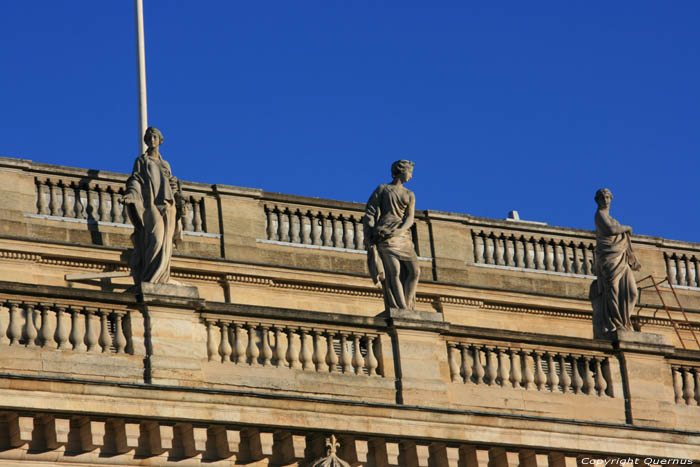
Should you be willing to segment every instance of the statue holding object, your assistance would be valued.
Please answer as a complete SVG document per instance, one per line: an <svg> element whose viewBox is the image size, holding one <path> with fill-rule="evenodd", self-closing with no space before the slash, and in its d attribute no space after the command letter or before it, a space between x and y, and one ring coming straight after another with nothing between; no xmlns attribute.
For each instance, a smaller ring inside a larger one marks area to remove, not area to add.
<svg viewBox="0 0 700 467"><path fill-rule="evenodd" d="M148 147L147 152L136 159L132 173L126 183L126 191L121 200L127 207L127 213L134 227L134 232L131 237L134 248L130 261L131 274L137 287L143 283L166 284L177 284L170 277L170 267L174 244L182 239L181 220L187 213L179 182L173 175L169 164L162 157L158 148L163 142L163 135L156 127L149 127L145 133L144 139Z"/></svg>
<svg viewBox="0 0 700 467"><path fill-rule="evenodd" d="M393 181L388 184L383 184L376 188L367 203L363 223L365 243L368 256L368 268L374 283L382 285L386 310L399 309L414 310L416 293L420 270L413 242L411 229L414 223L415 197L413 192L405 188L404 184L412 178L414 163L407 160L400 160L393 163L391 167Z"/></svg>
<svg viewBox="0 0 700 467"><path fill-rule="evenodd" d="M604 188L597 191L595 197L598 207L595 215L596 237L594 268L597 279L593 281L589 293L593 309L593 322L594 338L610 338L618 331L633 331L630 318L638 298L638 291L635 279L632 271L638 271L641 267L632 249L631 240L632 227L623 225L610 216L609 209L613 197L611 191Z"/></svg>

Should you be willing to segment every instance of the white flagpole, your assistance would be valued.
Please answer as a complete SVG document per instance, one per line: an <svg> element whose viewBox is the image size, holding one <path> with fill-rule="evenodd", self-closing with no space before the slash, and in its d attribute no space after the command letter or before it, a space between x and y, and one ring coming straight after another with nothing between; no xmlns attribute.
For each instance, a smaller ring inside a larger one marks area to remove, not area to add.
<svg viewBox="0 0 700 467"><path fill-rule="evenodd" d="M146 150L146 146L144 141L144 137L147 126L147 107L146 84L145 54L143 16L143 0L135 0L136 26L136 36L138 63L138 96L139 118L139 154L143 154Z"/></svg>

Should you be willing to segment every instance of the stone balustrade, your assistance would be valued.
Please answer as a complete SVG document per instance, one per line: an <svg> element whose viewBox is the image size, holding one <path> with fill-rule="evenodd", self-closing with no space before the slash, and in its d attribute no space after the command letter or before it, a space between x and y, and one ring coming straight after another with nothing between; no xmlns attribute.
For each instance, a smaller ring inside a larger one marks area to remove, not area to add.
<svg viewBox="0 0 700 467"><path fill-rule="evenodd" d="M675 400L676 404L682 404L695 406L700 405L700 366L677 365L673 364L671 367Z"/></svg>
<svg viewBox="0 0 700 467"><path fill-rule="evenodd" d="M131 333L125 312L121 310L64 304L11 300L0 300L0 345L32 347L94 353L132 353Z"/></svg>
<svg viewBox="0 0 700 467"><path fill-rule="evenodd" d="M448 361L452 382L530 390L556 392L566 394L581 394L614 397L609 365L609 357L600 355L590 355L563 351L541 350L516 347L504 347L485 344L448 341Z"/></svg>
<svg viewBox="0 0 700 467"><path fill-rule="evenodd" d="M210 361L214 360L244 365L288 368L298 370L308 370L323 373L337 373L376 376L384 376L377 355L380 354L378 334L369 332L348 330L300 326L278 323L265 323L222 319L207 317L205 321L207 328L207 354Z"/></svg>
<svg viewBox="0 0 700 467"><path fill-rule="evenodd" d="M353 433L293 430L283 426L231 425L192 420L162 420L84 415L74 416L44 412L23 412L3 411L0 415L0 453L0 461L31 461L39 463L69 462L73 465L130 465L137 463L168 466L231 465L247 464L280 466L293 465L311 465L327 456L326 443L332 433L338 440L336 456L355 467L385 466L452 467L464 466L485 467L496 465L533 465L553 467L576 465L578 459L592 459L572 451L517 449L488 444L446 443L439 440L417 440L382 436L364 437Z"/></svg>
<svg viewBox="0 0 700 467"><path fill-rule="evenodd" d="M364 239L362 219L365 214L361 211L356 212L340 211L329 211L325 209L312 206L297 206L280 204L264 203L267 240L326 247L356 250L364 250Z"/></svg>
<svg viewBox="0 0 700 467"><path fill-rule="evenodd" d="M685 287L700 287L700 267L697 252L689 252L677 251L675 252L664 252L664 257L666 265L666 272L673 285Z"/></svg>
<svg viewBox="0 0 700 467"><path fill-rule="evenodd" d="M474 229L471 231L474 250L474 264L512 267L532 270L591 276L595 274L592 269L594 242L588 241L555 238L518 232Z"/></svg>
<svg viewBox="0 0 700 467"><path fill-rule="evenodd" d="M131 223L126 211L126 206L118 201L124 193L124 182L116 183L110 180L83 178L35 176L36 192L36 211L32 214L70 220L114 224L125 226ZM190 232L206 232L206 222L204 214L203 197L185 193L184 201L187 207L187 216L182 219L183 230Z"/></svg>

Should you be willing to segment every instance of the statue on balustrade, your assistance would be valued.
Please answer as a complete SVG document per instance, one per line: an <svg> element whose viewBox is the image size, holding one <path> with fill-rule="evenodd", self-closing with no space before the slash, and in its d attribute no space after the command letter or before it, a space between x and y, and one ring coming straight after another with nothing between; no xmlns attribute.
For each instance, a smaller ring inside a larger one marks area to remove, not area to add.
<svg viewBox="0 0 700 467"><path fill-rule="evenodd" d="M376 285L380 283L383 289L386 309L404 309L413 310L415 306L416 289L419 279L419 265L413 242L411 229L414 223L415 197L413 192L405 188L404 184L412 178L414 163L407 160L400 160L392 163L391 170L393 181L388 184L383 184L376 188L367 203L363 224L365 241L368 257L368 266L370 274Z"/></svg>
<svg viewBox="0 0 700 467"><path fill-rule="evenodd" d="M638 271L641 267L632 249L631 240L632 227L623 225L610 216L609 209L613 197L611 191L604 188L597 191L595 197L598 207L595 215L596 237L594 268L597 279L593 281L590 290L590 297L593 309L593 326L595 338L610 338L617 331L633 331L630 319L638 298L638 291L635 279L632 271Z"/></svg>
<svg viewBox="0 0 700 467"><path fill-rule="evenodd" d="M131 273L137 286L145 282L159 284L176 283L170 279L170 266L174 243L181 239L181 218L186 215L186 208L178 180L173 175L169 164L162 157L158 148L163 142L163 135L156 127L149 127L145 133L144 140L148 148L146 152L135 160L132 173L126 183L126 191L121 200L127 207L127 213L134 227L134 232L131 237L134 248L130 260Z"/></svg>

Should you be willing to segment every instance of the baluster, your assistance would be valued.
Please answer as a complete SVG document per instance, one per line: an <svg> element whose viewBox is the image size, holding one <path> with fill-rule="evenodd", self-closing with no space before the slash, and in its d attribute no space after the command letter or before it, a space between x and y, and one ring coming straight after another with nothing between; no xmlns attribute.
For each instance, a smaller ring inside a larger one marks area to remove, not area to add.
<svg viewBox="0 0 700 467"><path fill-rule="evenodd" d="M678 284L682 286L684 286L687 284L686 279L686 275L687 270L686 265L686 257L687 256L683 255L678 259Z"/></svg>
<svg viewBox="0 0 700 467"><path fill-rule="evenodd" d="M674 268L676 273L673 278L674 282L674 284L681 285L682 285L682 282L681 277L685 274L682 270L681 261L680 257L675 254L672 256Z"/></svg>
<svg viewBox="0 0 700 467"><path fill-rule="evenodd" d="M481 264L486 263L484 255L484 243L483 232L477 233L472 232L474 244L474 264Z"/></svg>
<svg viewBox="0 0 700 467"><path fill-rule="evenodd" d="M525 259L525 244L524 239L522 236L518 238L514 238L514 244L515 256L514 254L515 262L515 266L521 268L526 268Z"/></svg>
<svg viewBox="0 0 700 467"><path fill-rule="evenodd" d="M340 248L344 248L347 243L346 231L345 227L346 223L345 217L343 214L339 214L336 218L334 225L334 235L336 235L336 238L334 238L334 246Z"/></svg>
<svg viewBox="0 0 700 467"><path fill-rule="evenodd" d="M582 266L581 273L585 275L592 275L592 256L590 251L585 244L581 243L583 261Z"/></svg>
<svg viewBox="0 0 700 467"><path fill-rule="evenodd" d="M568 272L568 268L566 254L566 248L562 240L558 243L554 243L554 248L555 256L554 254L555 262L555 269L556 271L565 273Z"/></svg>
<svg viewBox="0 0 700 467"><path fill-rule="evenodd" d="M355 249L360 250L364 250L364 238L363 225L361 220L353 221L354 225L354 229Z"/></svg>
<svg viewBox="0 0 700 467"><path fill-rule="evenodd" d="M571 353L572 367L572 374L573 372L572 380L573 390L575 394L581 394L584 384L583 380L580 374L578 362L579 362L579 357Z"/></svg>
<svg viewBox="0 0 700 467"><path fill-rule="evenodd" d="M300 328L300 340L301 346L300 359L303 370L314 370L313 353L313 338L310 334L308 329ZM311 343L308 341L311 340Z"/></svg>
<svg viewBox="0 0 700 467"><path fill-rule="evenodd" d="M585 394L591 394L594 387L594 381L591 374L590 367L590 357L586 356L582 357L584 364L583 384L583 389Z"/></svg>
<svg viewBox="0 0 700 467"><path fill-rule="evenodd" d="M523 372L523 384L526 390L530 390L535 388L534 381L534 375L532 369L534 365L532 355L531 357L530 352L523 350L521 354L522 356L521 360L524 371Z"/></svg>
<svg viewBox="0 0 700 467"><path fill-rule="evenodd" d="M577 246L574 242L570 242L567 246L568 250L571 254L570 258L567 254L567 264L569 268L569 272L575 274L580 274L580 253Z"/></svg>
<svg viewBox="0 0 700 467"><path fill-rule="evenodd" d="M482 382L485 375L485 370L482 364L481 359L481 349L477 346L473 346L474 354L474 370L473 372L476 384L480 384Z"/></svg>
<svg viewBox="0 0 700 467"><path fill-rule="evenodd" d="M111 336L109 332L108 323L108 319L110 311L102 309L99 311L100 327L100 333L98 343L101 348L103 353L110 352L112 344L112 340Z"/></svg>
<svg viewBox="0 0 700 467"><path fill-rule="evenodd" d="M330 372L337 372L337 367L339 360L333 345L334 339L334 334L330 331L326 333L327 346L326 359L326 363L328 366Z"/></svg>
<svg viewBox="0 0 700 467"><path fill-rule="evenodd" d="M457 351L456 344L448 341L448 363L450 371L451 381L456 382L460 375L459 366L457 362Z"/></svg>
<svg viewBox="0 0 700 467"><path fill-rule="evenodd" d="M6 306L5 307L6 303L4 301L0 301L0 345L4 345L9 344L8 333L8 329L10 325L10 308Z"/></svg>
<svg viewBox="0 0 700 467"><path fill-rule="evenodd" d="M595 391L598 396L603 396L607 388L607 383L605 379L603 374L601 362L601 358L593 357L595 368Z"/></svg>
<svg viewBox="0 0 700 467"><path fill-rule="evenodd" d="M691 261L689 257L685 255L683 257L684 262L683 264L683 268L685 272L683 285L687 285L688 286L692 285L693 279L691 279L692 274Z"/></svg>
<svg viewBox="0 0 700 467"><path fill-rule="evenodd" d="M123 223L127 224L131 224L131 221L128 214L128 205L125 203L121 203L121 218ZM124 190L120 188L119 194L120 196L124 194ZM183 218L183 222L185 221ZM183 230L185 230L184 228L183 226Z"/></svg>
<svg viewBox="0 0 700 467"><path fill-rule="evenodd" d="M299 359L299 350L296 345L296 334L293 329L287 327L288 342L288 346L286 358L289 363L289 367L293 369L301 369L302 367L301 363Z"/></svg>
<svg viewBox="0 0 700 467"><path fill-rule="evenodd" d="M51 304L42 304L41 309L41 327L39 333L39 342L42 347L46 347L55 348L53 340L53 336L55 331L53 324L51 309Z"/></svg>
<svg viewBox="0 0 700 467"><path fill-rule="evenodd" d="M311 220L309 217L308 213L299 213L301 221L301 225L302 243L305 244L312 244L311 233Z"/></svg>
<svg viewBox="0 0 700 467"><path fill-rule="evenodd" d="M85 219L84 211L84 207L81 196L81 188L79 182L72 182L71 187L74 193L74 210L76 219Z"/></svg>
<svg viewBox="0 0 700 467"><path fill-rule="evenodd" d="M694 395L695 399L695 404L693 405L700 405L700 369L695 367L694 372L695 391Z"/></svg>
<svg viewBox="0 0 700 467"><path fill-rule="evenodd" d="M536 269L536 246L534 238L527 239L523 238L523 244L525 249L524 254L525 268L532 269Z"/></svg>
<svg viewBox="0 0 700 467"><path fill-rule="evenodd" d="M24 309L25 321L24 336L23 336L26 340L25 346L31 347L35 346L38 333L36 326L34 305L30 303L25 303Z"/></svg>
<svg viewBox="0 0 700 467"><path fill-rule="evenodd" d="M49 180L47 180L47 186L49 197L49 211L50 215L55 216L60 216L59 206L58 199L57 186Z"/></svg>
<svg viewBox="0 0 700 467"><path fill-rule="evenodd" d="M299 210L292 212L290 210L290 241L294 243L301 243L301 224L299 214L300 216Z"/></svg>
<svg viewBox="0 0 700 467"><path fill-rule="evenodd" d="M354 249L354 233L353 224L354 224L350 218L343 217L343 238L344 248L349 249Z"/></svg>
<svg viewBox="0 0 700 467"><path fill-rule="evenodd" d="M57 314L57 323L54 338L57 343L57 348L60 350L70 350L72 347L69 338L70 316L66 315L67 307L59 305L56 306Z"/></svg>
<svg viewBox="0 0 700 467"><path fill-rule="evenodd" d="M322 222L322 246L333 246L333 230L332 213L327 216L322 216L320 221Z"/></svg>
<svg viewBox="0 0 700 467"><path fill-rule="evenodd" d="M99 220L97 218L95 206L95 197L96 191L95 193L94 187L90 186L89 183L85 186L86 196L86 210L87 218L95 221Z"/></svg>
<svg viewBox="0 0 700 467"><path fill-rule="evenodd" d="M266 205L265 209L267 221L266 229L267 233L267 240L279 240L278 230L277 225L277 218L276 214L273 209Z"/></svg>
<svg viewBox="0 0 700 467"><path fill-rule="evenodd" d="M322 334L319 330L315 329L312 331L313 335L313 339L314 343L313 348L313 353L312 360L314 364L316 371L321 372L328 372L328 366L326 363L326 349L327 345L322 342Z"/></svg>
<svg viewBox="0 0 700 467"><path fill-rule="evenodd" d="M485 258L486 264L495 264L495 243L494 245L495 239L492 232L489 236L485 237Z"/></svg>
<svg viewBox="0 0 700 467"><path fill-rule="evenodd" d="M509 237L504 238L505 252L505 262L507 266L516 266L515 261L515 245L516 241L512 235Z"/></svg>
<svg viewBox="0 0 700 467"><path fill-rule="evenodd" d="M115 335L114 342L117 354L125 353L128 343L126 338L124 334L122 321L123 317L121 313L117 312L113 315L115 315Z"/></svg>
<svg viewBox="0 0 700 467"><path fill-rule="evenodd" d="M689 368L682 368L683 378L683 398L687 405L695 405L694 394L694 382Z"/></svg>
<svg viewBox="0 0 700 467"><path fill-rule="evenodd" d="M491 386L496 382L497 372L497 364L494 360L494 356L491 349L489 347L485 347L485 360L486 364L485 373L485 381L487 385Z"/></svg>
<svg viewBox="0 0 700 467"><path fill-rule="evenodd" d="M506 359L504 357L504 352L505 350L501 348L496 349L497 354L498 368L497 376L497 380L498 384L504 387L508 385L509 370L507 367Z"/></svg>
<svg viewBox="0 0 700 467"><path fill-rule="evenodd" d="M69 201L67 185L63 181L59 181L60 186L62 198L61 209L61 216L66 217L73 217L74 211L71 203Z"/></svg>
<svg viewBox="0 0 700 467"><path fill-rule="evenodd" d="M353 348L353 357L352 362L354 369L354 373L360 375L363 371L364 359L361 353L360 344L360 336L357 334L353 334L354 345Z"/></svg>
<svg viewBox="0 0 700 467"><path fill-rule="evenodd" d="M271 362L273 354L270 346L269 339L269 330L268 326L263 325L261 328L261 338L262 344L261 357L263 361L262 364L266 367L271 366Z"/></svg>
<svg viewBox="0 0 700 467"><path fill-rule="evenodd" d="M370 376L376 376L377 374L378 362L374 352L374 348L376 336L366 336L367 354L365 360L365 366L368 370Z"/></svg>
<svg viewBox="0 0 700 467"><path fill-rule="evenodd" d="M521 365L519 351L515 349L509 348L508 351L510 358L510 375L509 380L513 388L520 388L521 386L522 373L521 372Z"/></svg>
<svg viewBox="0 0 700 467"><path fill-rule="evenodd" d="M206 320L207 338L207 350L208 360L212 362L215 358L220 357L223 359L223 355L219 353L218 348L215 341L215 332L212 320Z"/></svg>
<svg viewBox="0 0 700 467"><path fill-rule="evenodd" d="M250 365L259 365L258 359L260 352L257 345L257 333L256 331L257 327L255 324L245 323L248 331L248 344L246 353L247 361Z"/></svg>
<svg viewBox="0 0 700 467"><path fill-rule="evenodd" d="M672 374L674 391L675 401L676 404L679 404L683 402L683 384L681 371L681 367L672 367Z"/></svg>
<svg viewBox="0 0 700 467"><path fill-rule="evenodd" d="M224 362L230 361L233 353L233 348L230 342L230 336L229 323L221 321L218 322L220 329L220 339L218 353L220 356L222 364Z"/></svg>
<svg viewBox="0 0 700 467"><path fill-rule="evenodd" d="M285 242L289 242L290 239L289 234L289 224L288 209L284 209L284 210L276 208L278 215L278 222L279 240Z"/></svg>
<svg viewBox="0 0 700 467"><path fill-rule="evenodd" d="M10 301L10 321L8 330L7 334L10 341L10 345L18 345L22 337L23 320L22 318L23 310L19 302L14 301Z"/></svg>
<svg viewBox="0 0 700 467"><path fill-rule="evenodd" d="M85 340L87 347L88 352L99 352L98 340L99 338L99 318L96 314L96 309L86 309L85 317L87 328L85 335Z"/></svg>
<svg viewBox="0 0 700 467"><path fill-rule="evenodd" d="M542 391L545 387L546 380L546 376L543 370L542 371L541 360L542 352L537 351L533 351L535 366L534 382L538 390Z"/></svg>
<svg viewBox="0 0 700 467"><path fill-rule="evenodd" d="M192 209L193 215L192 221L193 227L195 232L203 232L203 219L200 201L191 196Z"/></svg>
<svg viewBox="0 0 700 467"><path fill-rule="evenodd" d="M698 278L697 271L698 273L697 264L697 259L694 255L690 258L690 262L688 272L688 285L692 287L698 287Z"/></svg>
<svg viewBox="0 0 700 467"><path fill-rule="evenodd" d="M546 264L545 249L546 251L545 244L545 239L541 239L535 244L536 248L536 269L541 270L547 270Z"/></svg>
<svg viewBox="0 0 700 467"><path fill-rule="evenodd" d="M98 192L99 202L98 215L99 213L99 220L103 222L110 222L109 215L109 209L107 205L108 197L108 193L105 187L97 186L96 188Z"/></svg>
<svg viewBox="0 0 700 467"><path fill-rule="evenodd" d="M320 213L315 215L310 212L312 238L313 245L323 245L322 235L323 233L323 219Z"/></svg>
<svg viewBox="0 0 700 467"><path fill-rule="evenodd" d="M554 250L553 241L546 242L543 240L545 263L545 270L550 271L556 271L555 266Z"/></svg>
<svg viewBox="0 0 700 467"><path fill-rule="evenodd" d="M78 309L70 307L72 318L72 322L70 339L73 349L77 351L83 351L87 350L84 340L85 334L85 319L79 308Z"/></svg>
<svg viewBox="0 0 700 467"><path fill-rule="evenodd" d="M352 372L352 362L350 354L348 350L347 339L347 333L341 333L341 353L340 360L342 371L344 374Z"/></svg>
<svg viewBox="0 0 700 467"><path fill-rule="evenodd" d="M117 189L112 187L108 187L107 189L109 193L110 199L110 221L114 223L122 223L121 215L121 211L119 207L118 194Z"/></svg>
<svg viewBox="0 0 700 467"><path fill-rule="evenodd" d="M551 352L547 352L548 370L547 380L547 384L552 392L556 392L558 390L559 380L559 376L558 376L553 354Z"/></svg>
<svg viewBox="0 0 700 467"><path fill-rule="evenodd" d="M461 354L461 369L462 377L465 383L471 382L472 376L473 360L470 355L470 350L468 344L463 344L460 346Z"/></svg>
<svg viewBox="0 0 700 467"><path fill-rule="evenodd" d="M283 330L278 326L274 326L275 338L275 345L274 356L275 360L274 365L280 367L287 367L286 354L286 350L282 344L282 338Z"/></svg>
<svg viewBox="0 0 700 467"><path fill-rule="evenodd" d="M496 253L497 251L496 260L497 264L502 266L507 264L506 260L507 252L507 241L504 234L502 232L496 239Z"/></svg>
<svg viewBox="0 0 700 467"><path fill-rule="evenodd" d="M243 331L242 327L240 323L233 323L234 327L234 333L235 343L233 348L235 353L235 362L238 364L242 364L246 363L246 347L243 342Z"/></svg>
<svg viewBox="0 0 700 467"><path fill-rule="evenodd" d="M43 215L49 215L48 206L46 200L44 196L44 183L38 179L35 181L37 188L36 187L37 197L37 210L38 214Z"/></svg>
<svg viewBox="0 0 700 467"><path fill-rule="evenodd" d="M562 391L565 394L570 392L571 379L566 370L566 359L564 354L559 354L560 368L561 375L560 380Z"/></svg>

